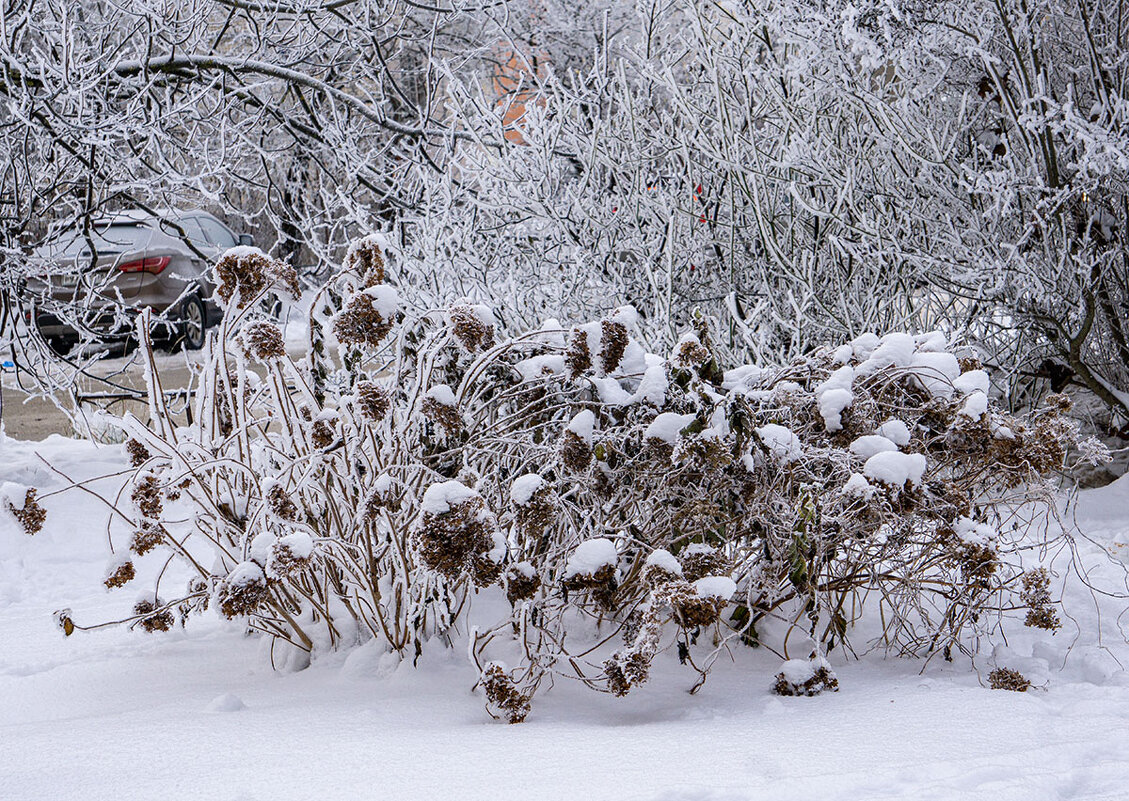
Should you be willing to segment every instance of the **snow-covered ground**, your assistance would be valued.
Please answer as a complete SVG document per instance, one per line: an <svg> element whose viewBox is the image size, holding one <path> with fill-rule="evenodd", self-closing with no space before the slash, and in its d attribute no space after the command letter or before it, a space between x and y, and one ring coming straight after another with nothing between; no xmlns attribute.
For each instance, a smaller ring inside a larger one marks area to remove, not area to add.
<svg viewBox="0 0 1129 801"><path fill-rule="evenodd" d="M695 679L672 658L659 658L650 682L624 699L603 695L566 682L537 695L529 721L516 727L492 722L470 688L474 676L461 651L428 648L416 669L395 665L368 646L324 657L302 672L273 671L265 644L243 636L238 626L210 615L165 635L111 628L64 637L53 621L53 611L69 606L82 624L125 613L134 590L103 591L107 508L81 489L50 495L68 484L38 457L79 482L124 468L119 448L52 437L39 444L0 439L0 481L40 487L49 518L43 532L30 538L10 519L0 520L0 800L49 799L270 799L566 799L657 800L786 799L864 801L875 799L1129 799L1129 650L1116 617L1125 600L1101 600L1101 644L1093 603L1077 578L1068 584L1066 625L1056 635L1012 626L1007 647L988 648L974 668L965 658L951 664L866 656L860 661L833 660L842 690L813 698L778 698L768 691L779 660L762 650L736 652L736 664L718 664L699 695L685 693ZM1098 543L1129 542L1128 479L1082 494L1075 517L1080 528ZM988 690L979 678L996 665L1018 668L1040 686L1026 693ZM1096 584L1124 588L1120 563L1107 561L1094 545L1079 546ZM91 489L114 493L121 478L92 483ZM162 565L149 558L140 582Z"/></svg>

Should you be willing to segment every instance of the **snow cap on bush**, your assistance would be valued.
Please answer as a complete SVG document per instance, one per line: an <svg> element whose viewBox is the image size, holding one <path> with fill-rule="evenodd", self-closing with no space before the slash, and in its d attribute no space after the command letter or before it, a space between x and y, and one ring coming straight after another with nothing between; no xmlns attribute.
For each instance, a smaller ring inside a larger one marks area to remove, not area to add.
<svg viewBox="0 0 1129 801"><path fill-rule="evenodd" d="M593 538L578 545L569 556L561 577L561 585L567 591L589 591L598 605L605 609L612 609L614 602L614 596L618 586L617 563L619 557L613 542L605 538Z"/></svg>
<svg viewBox="0 0 1129 801"><path fill-rule="evenodd" d="M821 657L810 660L793 659L783 662L781 672L777 674L772 690L775 694L785 696L814 696L826 691L838 691L838 682L828 662Z"/></svg>
<svg viewBox="0 0 1129 801"><path fill-rule="evenodd" d="M421 404L421 411L427 419L438 425L449 434L457 433L463 426L463 421L454 392L445 384L438 384L428 389Z"/></svg>
<svg viewBox="0 0 1129 801"><path fill-rule="evenodd" d="M495 558L499 545L495 538L494 522L481 497L476 491L453 479L431 485L425 492L421 504L422 518L417 534L421 556L426 566L453 581L465 572L476 568L480 573L490 567L480 560L486 559L500 568L501 558ZM500 545L504 557L505 543L502 538Z"/></svg>
<svg viewBox="0 0 1129 801"><path fill-rule="evenodd" d="M578 576L593 576L607 567L615 568L618 560L618 554L613 542L606 538L593 538L582 543L575 548L569 557L562 578L568 579Z"/></svg>
<svg viewBox="0 0 1129 801"><path fill-rule="evenodd" d="M647 582L652 585L680 578L683 574L682 566L678 561L667 549L655 549L647 557L644 562L644 577Z"/></svg>
<svg viewBox="0 0 1129 801"><path fill-rule="evenodd" d="M842 430L842 413L854 400L852 388L855 372L851 366L843 366L832 372L830 376L816 388L815 392L818 402L820 414L823 419L827 431L833 433Z"/></svg>
<svg viewBox="0 0 1129 801"><path fill-rule="evenodd" d="M495 345L495 330L493 314L488 306L477 304L460 304L451 307L447 313L447 321L451 335L471 354L488 350Z"/></svg>
<svg viewBox="0 0 1129 801"><path fill-rule="evenodd" d="M386 285L376 285L352 296L343 310L334 317L332 329L335 337L344 345L376 347L381 343L392 329L400 303L398 294L394 288Z"/></svg>
<svg viewBox="0 0 1129 801"><path fill-rule="evenodd" d="M574 472L580 472L587 468L592 458L592 436L595 423L595 414L590 410L585 409L574 416L566 428L561 443L561 458L566 468Z"/></svg>
<svg viewBox="0 0 1129 801"><path fill-rule="evenodd" d="M269 594L266 575L261 567L253 561L248 560L237 564L219 584L216 591L216 602L222 614L230 619L251 614L259 610Z"/></svg>
<svg viewBox="0 0 1129 801"><path fill-rule="evenodd" d="M800 440L793 431L781 425L770 423L755 429L756 434L772 456L776 459L785 464L797 461L803 457L803 448Z"/></svg>
<svg viewBox="0 0 1129 801"><path fill-rule="evenodd" d="M647 427L644 433L644 440L652 440L669 445L673 445L677 442L682 430L691 424L697 417L693 414L679 414L671 412L663 412L656 416Z"/></svg>
<svg viewBox="0 0 1129 801"><path fill-rule="evenodd" d="M534 473L529 473L520 476L512 482L510 492L511 501L518 506L523 506L528 504L538 490L540 490L545 483L543 478L539 475Z"/></svg>
<svg viewBox="0 0 1129 801"><path fill-rule="evenodd" d="M867 459L863 469L864 476L892 487L903 488L907 484L920 485L926 468L926 457L922 454L907 454L896 451L886 451L877 453Z"/></svg>

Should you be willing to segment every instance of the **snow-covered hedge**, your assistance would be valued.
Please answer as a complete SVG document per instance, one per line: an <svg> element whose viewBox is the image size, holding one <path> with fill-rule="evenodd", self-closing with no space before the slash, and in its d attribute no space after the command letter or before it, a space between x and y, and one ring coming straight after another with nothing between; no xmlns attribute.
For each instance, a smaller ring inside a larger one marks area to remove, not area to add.
<svg viewBox="0 0 1129 801"><path fill-rule="evenodd" d="M404 308L371 271L344 275L334 287L339 317L311 321L325 336L309 364L245 342L272 340L254 302L232 310L206 349L192 426L175 427L154 391L150 426L129 418L127 451L136 469L130 510L133 559L179 556L196 575L184 592L149 598L129 620L160 631L174 609L185 619L208 608L306 652L351 646L374 638L390 651L418 659L428 640L466 638L493 713L519 721L541 680L561 673L622 696L647 679L651 661L672 647L704 677L723 649L741 641L818 663L833 648L879 647L924 656L968 648L1007 616L1049 626L1058 623L1040 577L1024 573L1017 554L1046 536L1027 525L1032 502L1046 499L1042 477L1062 467L1077 438L1061 397L1029 419L1015 419L992 406L986 371L939 333L863 335L781 367L718 364L708 322L699 318L670 354L651 354L635 337L632 309L574 329L551 321L537 331L499 331L488 309L468 304L444 311ZM265 291L286 287L285 267L255 265ZM108 587L131 582L133 574L118 557ZM225 272L238 279L241 256L228 254Z"/></svg>

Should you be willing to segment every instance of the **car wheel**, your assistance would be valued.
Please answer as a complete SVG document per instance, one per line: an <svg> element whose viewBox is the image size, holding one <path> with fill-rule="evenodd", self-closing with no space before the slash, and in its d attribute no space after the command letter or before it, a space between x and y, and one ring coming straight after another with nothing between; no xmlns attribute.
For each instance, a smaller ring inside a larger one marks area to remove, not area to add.
<svg viewBox="0 0 1129 801"><path fill-rule="evenodd" d="M204 344L207 318L204 304L200 297L195 294L185 299L182 304L180 319L180 344L187 350L200 350Z"/></svg>

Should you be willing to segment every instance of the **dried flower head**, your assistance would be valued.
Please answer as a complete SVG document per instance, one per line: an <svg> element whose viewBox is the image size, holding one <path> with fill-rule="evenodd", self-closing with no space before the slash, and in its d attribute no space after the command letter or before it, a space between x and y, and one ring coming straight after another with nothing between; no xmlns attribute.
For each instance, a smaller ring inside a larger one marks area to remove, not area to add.
<svg viewBox="0 0 1129 801"><path fill-rule="evenodd" d="M604 671L608 686L609 691L614 695L618 697L625 697L629 692L632 684L627 680L622 667L615 658L604 661Z"/></svg>
<svg viewBox="0 0 1129 801"><path fill-rule="evenodd" d="M284 488L276 484L272 484L267 490L265 499L269 510L276 517L281 520L291 522L297 520L298 514L298 507Z"/></svg>
<svg viewBox="0 0 1129 801"><path fill-rule="evenodd" d="M532 599L540 588L542 583L535 567L530 562L520 562L510 565L505 574L505 585L507 599L512 606L521 601Z"/></svg>
<svg viewBox="0 0 1129 801"><path fill-rule="evenodd" d="M1068 395L1060 393L1054 393L1047 396L1045 400L1045 405L1050 412L1054 414L1067 414L1073 407L1073 401Z"/></svg>
<svg viewBox="0 0 1129 801"><path fill-rule="evenodd" d="M362 418L372 424L377 424L384 419L391 407L391 392L370 381L360 381L355 388L355 405Z"/></svg>
<svg viewBox="0 0 1129 801"><path fill-rule="evenodd" d="M417 533L417 542L422 560L431 569L452 580L456 580L463 572L472 569L475 556L484 554L493 548L494 522L481 497L474 491L455 481L448 481L430 486L424 495L422 521Z"/></svg>
<svg viewBox="0 0 1129 801"><path fill-rule="evenodd" d="M172 628L174 619L170 610L162 609L163 603L159 598L154 601L142 599L135 604L133 611L139 618L137 622L146 632L151 633L159 631L166 632Z"/></svg>
<svg viewBox="0 0 1129 801"><path fill-rule="evenodd" d="M647 558L643 570L644 581L653 588L668 582L680 581L683 577L682 568L677 560L667 551L663 549L657 549Z"/></svg>
<svg viewBox="0 0 1129 801"><path fill-rule="evenodd" d="M425 418L440 427L449 434L456 434L463 428L464 422L455 396L449 387L445 385L437 385L428 390L421 404L421 411Z"/></svg>
<svg viewBox="0 0 1129 801"><path fill-rule="evenodd" d="M499 581L503 574L505 565L503 561L505 554L504 548L500 553L493 549L489 552L474 554L471 561L471 576L476 586L483 587L491 586Z"/></svg>
<svg viewBox="0 0 1129 801"><path fill-rule="evenodd" d="M131 494L131 501L142 516L150 520L159 520L163 507L162 488L155 474L148 472L143 472L134 479L134 484Z"/></svg>
<svg viewBox="0 0 1129 801"><path fill-rule="evenodd" d="M284 341L280 330L277 325L264 321L252 321L245 326L241 334L241 338L244 350L247 355L262 362L284 358L286 354Z"/></svg>
<svg viewBox="0 0 1129 801"><path fill-rule="evenodd" d="M376 478L363 503L363 515L370 520L375 520L382 509L392 514L401 510L404 487L389 474L382 474Z"/></svg>
<svg viewBox="0 0 1129 801"><path fill-rule="evenodd" d="M377 347L384 340L391 330L395 321L399 302L397 293L391 287L378 286L352 296L342 311L334 317L332 327L333 334L343 344L347 345Z"/></svg>
<svg viewBox="0 0 1129 801"><path fill-rule="evenodd" d="M224 254L215 266L216 296L225 305L233 305L240 310L257 301L266 290L273 288L284 291L295 299L301 294L297 275L293 268L269 257L260 251L249 248L233 248Z"/></svg>
<svg viewBox="0 0 1129 801"><path fill-rule="evenodd" d="M385 262L381 246L381 239L377 236L371 235L365 237L350 244L342 264L344 270L353 273L359 277L366 288L384 283L385 279Z"/></svg>
<svg viewBox="0 0 1129 801"><path fill-rule="evenodd" d="M119 588L135 578L136 574L135 567L131 559L126 559L123 561L115 562L104 580L104 584L107 589Z"/></svg>
<svg viewBox="0 0 1129 801"><path fill-rule="evenodd" d="M521 504L515 503L515 522L519 530L526 536L532 538L539 538L550 525L556 520L559 509L559 504L557 496L552 486L545 482Z"/></svg>
<svg viewBox="0 0 1129 801"><path fill-rule="evenodd" d="M592 462L592 450L590 446L581 436L570 430L566 430L561 441L560 452L562 463L567 470L575 473L584 471Z"/></svg>
<svg viewBox="0 0 1129 801"><path fill-rule="evenodd" d="M1025 572L1022 577L1022 590L1020 594L1021 599L1027 607L1025 622L1026 626L1054 631L1061 627L1061 622L1058 617L1050 593L1050 577L1046 568L1042 567Z"/></svg>
<svg viewBox="0 0 1129 801"><path fill-rule="evenodd" d="M709 575L717 575L725 572L725 566L723 558L717 549L707 544L701 543L692 543L684 548L680 555L680 560L683 577L688 581L692 582Z"/></svg>
<svg viewBox="0 0 1129 801"><path fill-rule="evenodd" d="M1078 423L1052 410L1026 424L1013 420L1009 421L1006 436L998 432L989 440L986 455L998 470L995 476L1007 486L1016 487L1034 478L1063 468L1069 448L1077 441Z"/></svg>
<svg viewBox="0 0 1129 801"><path fill-rule="evenodd" d="M37 492L36 488L28 488L25 493L23 507L16 507L11 501L7 502L8 509L28 535L34 535L42 530L46 516L46 511L36 500Z"/></svg>
<svg viewBox="0 0 1129 801"><path fill-rule="evenodd" d="M336 442L338 438L336 427L337 414L331 410L325 410L307 425L311 445L316 449L320 450L328 448Z"/></svg>
<svg viewBox="0 0 1129 801"><path fill-rule="evenodd" d="M675 366L687 370L695 370L710 360L710 352L701 342L697 335L688 332L684 334L676 345L671 359Z"/></svg>
<svg viewBox="0 0 1129 801"><path fill-rule="evenodd" d="M717 621L728 602L728 598L721 595L699 593L694 585L684 581L674 581L664 588L665 594L669 599L676 622L685 629L711 625Z"/></svg>
<svg viewBox="0 0 1129 801"><path fill-rule="evenodd" d="M615 609L615 598L618 587L617 569L615 565L605 565L592 572L578 572L565 578L561 582L561 587L568 593L587 591L594 602L603 609L610 610Z"/></svg>
<svg viewBox="0 0 1129 801"><path fill-rule="evenodd" d="M611 373L620 365L628 343L628 336L627 329L622 323L610 320L602 320L599 357L602 371L606 373Z"/></svg>
<svg viewBox="0 0 1129 801"><path fill-rule="evenodd" d="M182 626L184 625L188 616L201 613L208 608L210 599L209 586L207 581L201 577L195 576L188 581L186 589L186 598L178 607Z"/></svg>
<svg viewBox="0 0 1129 801"><path fill-rule="evenodd" d="M960 569L964 582L970 587L981 590L989 589L992 576L997 572L999 565L998 553L992 545L970 542L963 542L955 547L955 562Z"/></svg>
<svg viewBox="0 0 1129 801"><path fill-rule="evenodd" d="M707 472L717 472L731 465L734 460L730 447L719 437L708 431L698 434L680 437L671 452L671 461L676 464Z"/></svg>
<svg viewBox="0 0 1129 801"><path fill-rule="evenodd" d="M492 716L504 718L511 724L522 723L530 712L530 701L528 696L520 692L506 670L506 666L500 662L491 662L483 669L482 682Z"/></svg>
<svg viewBox="0 0 1129 801"><path fill-rule="evenodd" d="M135 468L139 467L151 458L151 454L147 448L140 442L133 438L128 438L123 445L131 466Z"/></svg>
<svg viewBox="0 0 1129 801"><path fill-rule="evenodd" d="M592 367L592 355L588 340L588 335L586 331L580 328L576 328L571 332L565 358L565 363L571 378L575 379Z"/></svg>
<svg viewBox="0 0 1129 801"><path fill-rule="evenodd" d="M274 578L281 578L293 575L309 567L312 563L313 551L313 540L309 535L303 532L298 532L280 538L274 542L271 548L268 560L267 573Z"/></svg>
<svg viewBox="0 0 1129 801"><path fill-rule="evenodd" d="M449 326L453 335L467 351L473 354L493 347L495 343L494 326L490 319L490 310L484 306L455 305L448 312Z"/></svg>
<svg viewBox="0 0 1129 801"><path fill-rule="evenodd" d="M269 597L269 590L266 577L261 567L252 561L245 561L236 566L219 584L216 591L216 600L222 614L229 619L255 613Z"/></svg>
<svg viewBox="0 0 1129 801"><path fill-rule="evenodd" d="M139 556L144 555L162 543L167 532L161 525L149 520L143 520L139 528L134 532L129 549Z"/></svg>
<svg viewBox="0 0 1129 801"><path fill-rule="evenodd" d="M1008 668L997 668L988 675L990 689L997 689L1008 690L1018 692L1025 692L1031 687L1031 682L1019 672Z"/></svg>
<svg viewBox="0 0 1129 801"><path fill-rule="evenodd" d="M611 659L604 661L604 672L610 692L618 697L626 696L632 687L644 684L648 680L651 661L656 652L661 628L653 620L643 624L630 647L615 653Z"/></svg>

